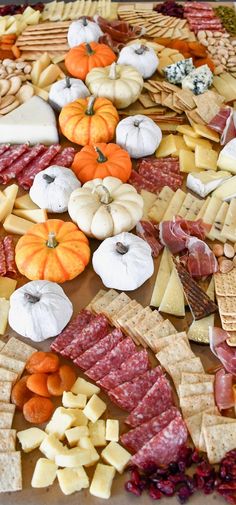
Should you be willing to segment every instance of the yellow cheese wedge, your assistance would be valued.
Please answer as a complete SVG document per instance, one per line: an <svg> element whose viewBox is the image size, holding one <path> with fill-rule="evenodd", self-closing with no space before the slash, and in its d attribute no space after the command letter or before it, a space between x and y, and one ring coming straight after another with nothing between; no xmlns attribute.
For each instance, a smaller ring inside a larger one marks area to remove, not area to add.
<svg viewBox="0 0 236 505"><path fill-rule="evenodd" d="M180 189L178 189L173 196L162 218L162 221L166 221L171 220L177 215L178 215L178 211L179 211L186 196L186 193Z"/></svg>
<svg viewBox="0 0 236 505"><path fill-rule="evenodd" d="M183 317L185 314L185 306L184 295L182 285L180 281L175 267L173 267L170 277L163 296L159 309L161 313L162 312L170 314L179 317Z"/></svg>
<svg viewBox="0 0 236 505"><path fill-rule="evenodd" d="M182 135L175 135L174 138L175 143L176 147L176 151L171 154L172 157L179 156L179 150L181 149L190 150L186 144L184 140Z"/></svg>
<svg viewBox="0 0 236 505"><path fill-rule="evenodd" d="M169 135L163 138L156 152L156 156L157 158L170 156L172 154L177 151L176 141L175 140L175 136L172 134Z"/></svg>
<svg viewBox="0 0 236 505"><path fill-rule="evenodd" d="M203 203L196 217L196 220L201 219L205 212L210 200L210 196L208 196L203 202Z"/></svg>
<svg viewBox="0 0 236 505"><path fill-rule="evenodd" d="M4 298L0 298L0 334L3 335L5 333L8 321L8 317L10 302Z"/></svg>
<svg viewBox="0 0 236 505"><path fill-rule="evenodd" d="M33 85L37 85L39 80L39 78L45 67L44 66L43 62L39 60L35 61L33 65L33 67L31 73L31 78Z"/></svg>
<svg viewBox="0 0 236 505"><path fill-rule="evenodd" d="M141 190L141 195L143 199L144 204L143 209L143 218L149 219L148 218L148 212L154 204L157 198L157 195L145 190Z"/></svg>
<svg viewBox="0 0 236 505"><path fill-rule="evenodd" d="M193 152L189 150L189 151L182 149L180 149L179 153L179 157L180 171L183 172L187 173L194 172L198 172L201 170L200 169L196 167L195 160L195 156Z"/></svg>
<svg viewBox="0 0 236 505"><path fill-rule="evenodd" d="M236 176L234 176L227 180L212 193L212 195L217 197L221 199L221 200L228 201L236 197Z"/></svg>
<svg viewBox="0 0 236 505"><path fill-rule="evenodd" d="M198 135L213 141L215 142L219 142L220 140L219 134L206 126L194 123L193 126L193 128L196 134L198 134Z"/></svg>
<svg viewBox="0 0 236 505"><path fill-rule="evenodd" d="M209 149L199 145L197 145L195 151L195 164L197 168L208 169L210 169L216 171L217 169L217 165L218 153L212 149Z"/></svg>
<svg viewBox="0 0 236 505"><path fill-rule="evenodd" d="M0 298L5 298L8 300L15 289L17 284L17 280L6 277L0 277Z"/></svg>
<svg viewBox="0 0 236 505"><path fill-rule="evenodd" d="M35 25L39 23L40 16L40 12L38 11L34 11L34 12L31 16L27 17L27 21L26 19L27 25Z"/></svg>
<svg viewBox="0 0 236 505"><path fill-rule="evenodd" d="M158 272L156 278L150 303L150 305L154 307L158 307L161 303L166 287L170 277L173 265L171 259L171 255L168 249L166 248L165 248L162 254L161 260L159 266Z"/></svg>
<svg viewBox="0 0 236 505"><path fill-rule="evenodd" d="M1 221L5 218L10 214L11 214L18 191L18 186L15 184L13 184L4 189L3 193L7 200L8 201L4 203L6 204L0 209L0 219Z"/></svg>
<svg viewBox="0 0 236 505"><path fill-rule="evenodd" d="M228 212L229 204L226 202L222 202L221 206L218 211L216 215L215 220L210 231L210 235L212 239L217 240L224 243L226 242L226 238L223 236L222 231L227 213Z"/></svg>
<svg viewBox="0 0 236 505"><path fill-rule="evenodd" d="M31 199L28 193L20 197L16 198L14 205L14 209L18 209L29 210L39 209L39 208Z"/></svg>
<svg viewBox="0 0 236 505"><path fill-rule="evenodd" d="M229 84L230 83L226 83L224 79L223 79L219 76L214 76L213 81L213 85L219 94L225 97L225 101L228 102L235 100L236 96L236 92L235 91Z"/></svg>
<svg viewBox="0 0 236 505"><path fill-rule="evenodd" d="M185 135L195 138L199 137L199 136L196 131L194 131L192 127L189 125L178 125L177 127L177 131Z"/></svg>
<svg viewBox="0 0 236 505"><path fill-rule="evenodd" d="M24 235L33 225L33 223L12 214L9 214L3 223L4 228L7 232L19 235Z"/></svg>
<svg viewBox="0 0 236 505"><path fill-rule="evenodd" d="M205 223L210 224L212 225L219 210L221 206L221 202L222 203L220 199L216 197L211 197L209 201L208 205L202 217L202 218Z"/></svg>
<svg viewBox="0 0 236 505"><path fill-rule="evenodd" d="M233 242L236 242L236 199L232 199L230 202L229 206L224 223L224 225L222 231L222 235L227 239Z"/></svg>
<svg viewBox="0 0 236 505"><path fill-rule="evenodd" d="M210 141L203 139L199 138L195 138L188 135L183 135L183 138L185 143L191 150L195 150L196 146L198 146L199 145L208 149L212 149L212 145L211 145Z"/></svg>
<svg viewBox="0 0 236 505"><path fill-rule="evenodd" d="M166 185L161 191L155 201L153 206L151 208L148 213L148 217L152 220L156 222L160 222L161 221L166 210L171 200L174 195L174 191Z"/></svg>
<svg viewBox="0 0 236 505"><path fill-rule="evenodd" d="M18 209L20 210L13 209L13 214L19 217L26 219L35 223L41 223L46 221L47 219L47 213L45 209L34 209L30 210Z"/></svg>
<svg viewBox="0 0 236 505"><path fill-rule="evenodd" d="M44 88L55 82L58 77L60 73L60 70L58 66L54 64L50 64L46 69L44 69L40 75L38 82L38 86L42 88Z"/></svg>

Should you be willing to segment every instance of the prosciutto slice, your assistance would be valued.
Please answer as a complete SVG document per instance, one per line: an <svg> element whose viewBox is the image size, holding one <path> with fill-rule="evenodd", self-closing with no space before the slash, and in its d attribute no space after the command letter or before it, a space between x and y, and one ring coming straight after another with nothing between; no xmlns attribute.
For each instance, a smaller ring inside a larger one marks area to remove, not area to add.
<svg viewBox="0 0 236 505"><path fill-rule="evenodd" d="M143 220L142 220L137 223L136 227L136 231L137 235L147 242L150 246L152 250L152 255L153 257L157 257L162 249L163 249L163 245L160 243L159 238L159 232L156 226L151 223L151 222Z"/></svg>
<svg viewBox="0 0 236 505"><path fill-rule="evenodd" d="M100 16L96 15L94 17L94 21L99 25L101 29L104 34L109 34L114 42L115 41L125 43L130 40L135 39L139 37L145 33L145 30L140 26L131 26L128 22L117 20L112 21L108 21Z"/></svg>
<svg viewBox="0 0 236 505"><path fill-rule="evenodd" d="M216 327L209 327L209 339L211 351L216 355L223 365L227 372L231 374L236 375L236 347L232 347L227 344L227 340L229 336L228 332L220 328Z"/></svg>
<svg viewBox="0 0 236 505"><path fill-rule="evenodd" d="M171 221L164 221L159 224L159 233L161 243L168 248L174 254L184 250L186 247L186 243L190 235L197 237L201 240L205 238L206 231L206 227L201 219L194 222L179 218L176 218Z"/></svg>
<svg viewBox="0 0 236 505"><path fill-rule="evenodd" d="M218 264L215 256L209 247L206 243L194 237L189 237L186 242L186 246L188 250L186 261L186 266L191 276L196 277L200 277L207 276L218 271Z"/></svg>
<svg viewBox="0 0 236 505"><path fill-rule="evenodd" d="M216 403L220 411L226 409L230 408L234 406L233 385L233 375L230 373L226 373L224 369L223 368L219 370L218 370L215 376L215 397Z"/></svg>
<svg viewBox="0 0 236 505"><path fill-rule="evenodd" d="M225 145L226 144L236 136L236 131L234 123L234 118L233 109L230 107L222 107L217 114L213 117L208 126L212 129L216 131L221 134L221 145Z"/></svg>

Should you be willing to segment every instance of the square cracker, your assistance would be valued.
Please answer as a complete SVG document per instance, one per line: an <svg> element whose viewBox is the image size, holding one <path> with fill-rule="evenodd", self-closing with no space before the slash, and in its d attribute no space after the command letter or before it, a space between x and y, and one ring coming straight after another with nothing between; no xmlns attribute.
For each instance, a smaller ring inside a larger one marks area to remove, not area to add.
<svg viewBox="0 0 236 505"><path fill-rule="evenodd" d="M10 452L15 451L16 439L16 430L14 429L0 429L0 453L3 452Z"/></svg>
<svg viewBox="0 0 236 505"><path fill-rule="evenodd" d="M143 336L144 339L150 348L152 349L154 353L158 352L158 348L156 345L161 339L166 337L172 334L177 333L177 331L170 321L167 319L163 321L162 321L158 324L149 330Z"/></svg>
<svg viewBox="0 0 236 505"><path fill-rule="evenodd" d="M18 374L14 372L7 370L4 368L0 367L0 381L6 381L15 382L17 380Z"/></svg>
<svg viewBox="0 0 236 505"><path fill-rule="evenodd" d="M126 324L127 324L130 319L136 316L141 312L143 308L142 305L137 302L136 301L136 305L121 316L117 318L116 323L117 324L121 327L120 328L127 332Z"/></svg>
<svg viewBox="0 0 236 505"><path fill-rule="evenodd" d="M119 327L118 319L122 317L138 305L138 302L135 300L131 300L130 302L121 309L120 310L117 314L113 316L113 322L114 326Z"/></svg>
<svg viewBox="0 0 236 505"><path fill-rule="evenodd" d="M12 413L14 416L15 411L15 407L16 408L14 404L9 403L5 402L0 402L0 413L5 412Z"/></svg>
<svg viewBox="0 0 236 505"><path fill-rule="evenodd" d="M204 435L207 451L207 455L210 463L213 464L219 463L228 451L235 449L236 445L236 421L233 423L227 423L219 425L209 426L204 428Z"/></svg>
<svg viewBox="0 0 236 505"><path fill-rule="evenodd" d="M87 310L92 310L92 305L96 303L96 301L103 297L106 293L107 292L103 289L99 290L97 294L95 296L86 307Z"/></svg>
<svg viewBox="0 0 236 505"><path fill-rule="evenodd" d="M14 337L11 337L1 351L1 354L21 361L25 361L25 363L28 359L36 350L35 348L29 345Z"/></svg>
<svg viewBox="0 0 236 505"><path fill-rule="evenodd" d="M11 396L12 382L8 381L0 381L0 401L3 402L9 403L10 401Z"/></svg>
<svg viewBox="0 0 236 505"><path fill-rule="evenodd" d="M104 314L111 322L113 321L113 317L115 317L118 312L128 304L131 300L128 295L125 294L127 293L122 292L112 301L108 305L104 310Z"/></svg>
<svg viewBox="0 0 236 505"><path fill-rule="evenodd" d="M177 340L182 339L189 345L189 342L187 337L186 332L180 332L172 334L162 337L157 340L155 344L156 351L154 352L158 352L164 348L169 345L174 345Z"/></svg>
<svg viewBox="0 0 236 505"><path fill-rule="evenodd" d="M236 296L218 296L217 294L217 301L219 309L220 314L228 315L232 316L235 315L236 317Z"/></svg>
<svg viewBox="0 0 236 505"><path fill-rule="evenodd" d="M215 288L216 294L222 296L236 296L236 267L229 272L224 274L220 273L218 273L214 274Z"/></svg>
<svg viewBox="0 0 236 505"><path fill-rule="evenodd" d="M199 439L199 448L200 450L205 452L207 451L204 434L204 428L209 426L213 426L222 424L235 423L236 421L234 418L231 418L223 417L220 415L213 415L213 413L205 412L204 411L202 418L202 422L201 431Z"/></svg>
<svg viewBox="0 0 236 505"><path fill-rule="evenodd" d="M117 297L118 297L118 292L112 289L110 289L110 290L106 292L104 296L101 297L91 304L92 311L96 313L96 314L101 313L106 309L109 303Z"/></svg>
<svg viewBox="0 0 236 505"><path fill-rule="evenodd" d="M21 458L21 454L20 450L15 452L6 452L0 453L0 492L9 492L22 490L22 473Z"/></svg>
<svg viewBox="0 0 236 505"><path fill-rule="evenodd" d="M182 398L190 396L213 393L214 391L214 386L212 382L199 382L201 383L187 384L180 384L179 386L178 393L180 398Z"/></svg>
<svg viewBox="0 0 236 505"><path fill-rule="evenodd" d="M204 373L195 373L183 372L181 375L181 384L187 383L188 384L202 383L206 382L210 382L214 383L215 377L216 376Z"/></svg>
<svg viewBox="0 0 236 505"><path fill-rule="evenodd" d="M137 314L137 316L132 317L127 323L127 327L129 332L130 331L138 341L139 343L145 347L147 347L147 345L143 338L137 333L137 327L138 329L140 323L145 319L147 315L151 316L152 312L151 308L148 306L144 308Z"/></svg>
<svg viewBox="0 0 236 505"><path fill-rule="evenodd" d="M156 354L156 357L161 364L167 371L169 370L169 366L179 362L185 360L191 359L194 355L189 346L182 340L180 340L174 345L170 345L166 347L165 348L165 349Z"/></svg>
<svg viewBox="0 0 236 505"><path fill-rule="evenodd" d="M13 412L1 412L0 415L0 429L11 429L13 420L14 414Z"/></svg>
<svg viewBox="0 0 236 505"><path fill-rule="evenodd" d="M198 413L185 419L185 422L193 442L196 448L199 448L199 441L201 432L202 422L202 418L205 412L211 414L219 415L218 409L216 408L210 408L205 411L201 412Z"/></svg>
<svg viewBox="0 0 236 505"><path fill-rule="evenodd" d="M1 339L0 341L0 352L2 350L5 345L5 344Z"/></svg>
<svg viewBox="0 0 236 505"><path fill-rule="evenodd" d="M192 359L186 360L181 361L173 365L169 366L169 373L171 376L177 390L178 390L179 385L181 382L181 376L182 372L200 373L204 373L204 369L201 361L199 357L193 357Z"/></svg>
<svg viewBox="0 0 236 505"><path fill-rule="evenodd" d="M18 377L20 377L25 367L25 362L11 358L0 353L0 367L4 368L7 370L17 373Z"/></svg>
<svg viewBox="0 0 236 505"><path fill-rule="evenodd" d="M215 406L214 393L209 393L211 394L206 394L194 395L180 398L180 405L184 419L202 411Z"/></svg>
<svg viewBox="0 0 236 505"><path fill-rule="evenodd" d="M146 317L140 322L136 329L137 335L145 340L145 336L148 331L157 325L161 322L163 322L163 318L160 313L156 310L153 310L151 314L147 313Z"/></svg>

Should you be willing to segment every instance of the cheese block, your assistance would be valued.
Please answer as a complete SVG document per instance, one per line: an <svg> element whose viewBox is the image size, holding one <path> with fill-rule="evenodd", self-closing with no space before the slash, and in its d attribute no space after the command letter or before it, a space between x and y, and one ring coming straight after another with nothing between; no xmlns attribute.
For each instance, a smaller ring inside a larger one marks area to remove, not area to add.
<svg viewBox="0 0 236 505"><path fill-rule="evenodd" d="M106 432L105 421L106 420L100 419L95 422L96 423L90 422L88 423L89 434L91 441L94 446L106 446L105 430Z"/></svg>
<svg viewBox="0 0 236 505"><path fill-rule="evenodd" d="M84 414L90 421L95 422L98 420L105 411L107 407L104 401L95 394L94 394L90 399L87 404L83 411Z"/></svg>
<svg viewBox="0 0 236 505"><path fill-rule="evenodd" d="M192 194L188 193L187 193L181 207L178 212L178 216L184 218L190 209L195 199L195 198Z"/></svg>
<svg viewBox="0 0 236 505"><path fill-rule="evenodd" d="M214 196L212 196L209 201L209 203L202 217L203 221L207 224L211 224L212 225L214 223L217 213L219 210L221 206L221 202L222 203L220 199Z"/></svg>
<svg viewBox="0 0 236 505"><path fill-rule="evenodd" d="M89 480L87 474L82 466L75 468L69 468L59 469L57 472L57 476L60 488L64 495L68 495L85 488L89 488Z"/></svg>
<svg viewBox="0 0 236 505"><path fill-rule="evenodd" d="M213 327L214 325L214 314L212 314L200 320L196 321L194 320L190 326L188 332L188 338L191 340L202 343L208 343L209 341L209 327ZM212 275L212 278L210 282L206 292L209 297L213 302L215 299L215 293L214 278Z"/></svg>
<svg viewBox="0 0 236 505"><path fill-rule="evenodd" d="M88 461L84 464L85 467L89 467L92 466L99 461L100 457L97 451L92 443L91 439L87 436L83 437L81 437L78 444L79 447L84 450L88 450L90 453L90 457Z"/></svg>
<svg viewBox="0 0 236 505"><path fill-rule="evenodd" d="M32 98L4 116L0 118L0 137L2 143L12 142L13 138L15 144L19 144L27 142L34 145L34 144L41 143L48 145L58 143L59 139L56 123L55 115L51 106L38 96L33 96Z"/></svg>
<svg viewBox="0 0 236 505"><path fill-rule="evenodd" d="M190 149L186 144L184 140L182 135L175 135L174 138L176 149L177 150L172 153L171 154L172 157L179 156L179 150L181 149L190 150Z"/></svg>
<svg viewBox="0 0 236 505"><path fill-rule="evenodd" d="M89 431L87 426L77 426L79 427L74 427L69 429L65 431L65 435L70 447L76 446L81 438L84 437L88 437L89 435Z"/></svg>
<svg viewBox="0 0 236 505"><path fill-rule="evenodd" d="M179 153L179 157L180 171L183 172L187 173L192 172L198 172L201 170L200 169L196 167L195 161L195 157L194 152L185 150L186 149L180 149Z"/></svg>
<svg viewBox="0 0 236 505"><path fill-rule="evenodd" d="M229 172L225 171L205 170L207 171L202 171L198 173L189 173L187 177L187 187L191 190L196 193L203 198L204 198L210 193L223 184L230 177Z"/></svg>
<svg viewBox="0 0 236 505"><path fill-rule="evenodd" d="M42 71L39 77L38 83L37 83L40 88L45 88L48 86L49 86L56 81L60 74L60 68L57 66L59 65L51 64L49 66Z"/></svg>
<svg viewBox="0 0 236 505"><path fill-rule="evenodd" d="M106 428L105 437L107 441L111 441L118 442L119 440L119 421L115 419L107 419L106 422Z"/></svg>
<svg viewBox="0 0 236 505"><path fill-rule="evenodd" d="M54 462L49 460L45 458L40 458L36 463L36 464L31 482L31 486L34 488L42 488L50 486L54 481L56 477L56 474L58 467Z"/></svg>
<svg viewBox="0 0 236 505"><path fill-rule="evenodd" d="M87 399L87 396L83 394L80 393L76 395L69 391L64 391L63 394L62 399L62 403L64 407L73 408L77 408L81 409L85 407Z"/></svg>
<svg viewBox="0 0 236 505"><path fill-rule="evenodd" d="M35 210L40 208L31 200L31 199L28 193L20 197L16 198L14 205L14 209L31 210Z"/></svg>
<svg viewBox="0 0 236 505"><path fill-rule="evenodd" d="M208 206L210 199L209 195L205 200L204 202L203 200L203 204L200 209L196 217L196 220L201 219L202 219L203 216L206 210L206 209Z"/></svg>
<svg viewBox="0 0 236 505"><path fill-rule="evenodd" d="M91 495L100 498L105 499L109 499L111 495L111 488L112 484L115 474L115 467L98 463L95 470L91 484L89 490Z"/></svg>
<svg viewBox="0 0 236 505"><path fill-rule="evenodd" d="M5 298L8 300L13 292L14 292L17 284L17 280L11 278L5 277L0 277L0 298Z"/></svg>
<svg viewBox="0 0 236 505"><path fill-rule="evenodd" d="M168 249L164 248L161 259L152 294L150 305L154 307L158 307L161 303L166 287L170 277L173 266L170 253Z"/></svg>
<svg viewBox="0 0 236 505"><path fill-rule="evenodd" d="M185 124L187 125L178 125L177 127L177 131L183 134L193 138L198 138L199 136L195 130L189 125Z"/></svg>
<svg viewBox="0 0 236 505"><path fill-rule="evenodd" d="M46 68L50 65L51 61L49 56L48 53L44 53L38 60L33 63L31 74L31 79L33 84L36 85L37 85L41 74L45 68Z"/></svg>
<svg viewBox="0 0 236 505"><path fill-rule="evenodd" d="M5 196L6 200L0 207L0 220L3 221L12 211L18 191L18 185L14 184L12 184L3 190L3 195Z"/></svg>
<svg viewBox="0 0 236 505"><path fill-rule="evenodd" d="M232 199L230 202L229 206L224 223L222 230L222 235L227 239L233 242L236 242L236 199Z"/></svg>
<svg viewBox="0 0 236 505"><path fill-rule="evenodd" d="M149 219L150 219L156 222L160 222L161 221L166 210L171 200L174 195L174 191L166 185L161 191L156 199L155 203L154 204L149 211L148 214Z"/></svg>
<svg viewBox="0 0 236 505"><path fill-rule="evenodd" d="M64 438L65 436L65 431L70 428L75 420L75 416L68 411L70 409L66 409L62 407L58 407L54 412L52 417L50 421L48 423L45 428L46 433L56 435L60 440Z"/></svg>
<svg viewBox="0 0 236 505"><path fill-rule="evenodd" d="M173 134L171 134L167 136L162 138L161 142L155 154L157 158L165 157L169 156L177 151L178 148L177 147L175 137Z"/></svg>
<svg viewBox="0 0 236 505"><path fill-rule="evenodd" d="M97 386L91 383L80 377L79 376L71 389L71 392L75 394L79 394L80 393L85 395L89 398L95 394L97 394L100 392L100 388Z"/></svg>
<svg viewBox="0 0 236 505"><path fill-rule="evenodd" d="M236 174L236 138L234 138L224 146L224 147L219 154L217 165L220 169L229 171L232 173Z"/></svg>
<svg viewBox="0 0 236 505"><path fill-rule="evenodd" d="M204 202L203 200L199 200L198 198L195 198L192 204L192 205L188 211L185 216L185 219L195 221L201 209Z"/></svg>
<svg viewBox="0 0 236 505"><path fill-rule="evenodd" d="M178 211L179 211L185 198L186 194L185 192L180 189L178 189L174 194L162 218L162 221L165 221L172 220L174 216L178 215Z"/></svg>
<svg viewBox="0 0 236 505"><path fill-rule="evenodd" d="M217 214L214 222L210 231L210 235L212 239L217 240L221 242L226 242L226 238L223 236L222 231L226 217L228 211L229 205L227 202L223 202L221 205Z"/></svg>
<svg viewBox="0 0 236 505"><path fill-rule="evenodd" d="M112 465L119 473L123 473L123 472L131 457L130 453L120 445L116 442L110 442L103 451L102 450L101 456L107 463Z"/></svg>
<svg viewBox="0 0 236 505"><path fill-rule="evenodd" d="M44 222L48 219L46 210L44 209L35 209L31 210L17 209L13 209L13 214L19 217L26 219L35 223L40 223Z"/></svg>
<svg viewBox="0 0 236 505"><path fill-rule="evenodd" d="M28 453L37 448L40 446L44 439L47 435L44 431L36 427L32 427L25 430L19 431L17 433L17 437L21 445L21 449L26 453Z"/></svg>
<svg viewBox="0 0 236 505"><path fill-rule="evenodd" d="M195 164L197 168L214 170L215 172L217 169L217 165L218 153L212 149L209 149L202 146L198 145L195 150Z"/></svg>
<svg viewBox="0 0 236 505"><path fill-rule="evenodd" d="M219 134L208 127L207 126L194 123L193 124L193 128L195 132L198 136L206 138L215 142L219 142L220 140Z"/></svg>
<svg viewBox="0 0 236 505"><path fill-rule="evenodd" d="M60 454L56 454L55 458L55 462L58 466L63 467L71 468L81 466L83 466L90 463L91 459L90 450L86 449L82 449L78 447L74 447L74 448L64 451Z"/></svg>
<svg viewBox="0 0 236 505"><path fill-rule="evenodd" d="M183 289L176 270L174 266L173 268L167 285L158 311L166 313L176 316L181 317L185 316L185 305Z"/></svg>
<svg viewBox="0 0 236 505"><path fill-rule="evenodd" d="M4 298L0 298L0 334L3 335L5 333L8 321L8 317L10 302Z"/></svg>
<svg viewBox="0 0 236 505"><path fill-rule="evenodd" d="M212 148L210 141L203 139L199 138L195 138L188 135L183 135L183 138L185 143L191 150L195 150L196 146L201 146L205 148L210 149Z"/></svg>
<svg viewBox="0 0 236 505"><path fill-rule="evenodd" d="M41 443L39 448L40 452L44 455L49 459L53 461L55 461L55 459L56 455L61 454L68 449L67 448L67 447L62 444L58 439L56 435L52 434L47 435L46 433Z"/></svg>
<svg viewBox="0 0 236 505"><path fill-rule="evenodd" d="M20 235L24 235L28 230L32 228L33 224L31 221L28 221L12 214L9 214L3 223L3 226L5 230L9 233L17 234Z"/></svg>
<svg viewBox="0 0 236 505"><path fill-rule="evenodd" d="M231 199L236 197L236 176L232 176L234 177L231 177L220 185L213 193L214 194L212 195L225 201L230 201Z"/></svg>
<svg viewBox="0 0 236 505"><path fill-rule="evenodd" d="M148 213L151 208L154 204L157 198L157 195L150 192L142 189L141 191L141 195L143 199L144 204L143 209L143 218L148 219Z"/></svg>

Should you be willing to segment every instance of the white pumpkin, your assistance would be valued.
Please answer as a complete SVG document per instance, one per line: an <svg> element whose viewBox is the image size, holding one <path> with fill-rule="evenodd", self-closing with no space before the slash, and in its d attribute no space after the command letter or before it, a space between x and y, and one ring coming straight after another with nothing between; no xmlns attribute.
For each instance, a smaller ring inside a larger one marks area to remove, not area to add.
<svg viewBox="0 0 236 505"><path fill-rule="evenodd" d="M123 184L120 179L113 177L106 177L103 179L94 179L84 184L82 188L76 189L71 195L68 206L68 211L71 218L86 235L101 240L119 233L123 231L130 231L137 223L141 219L143 212L143 200L134 187L128 184Z"/></svg>
<svg viewBox="0 0 236 505"><path fill-rule="evenodd" d="M84 16L80 19L72 22L69 27L68 34L68 43L71 48L80 44L83 43L97 42L103 33L99 26L96 22L91 21Z"/></svg>
<svg viewBox="0 0 236 505"><path fill-rule="evenodd" d="M49 103L55 110L60 111L62 107L80 98L87 98L90 94L88 89L85 85L82 80L73 78L66 76L65 79L60 80L55 82L51 87L49 93Z"/></svg>
<svg viewBox="0 0 236 505"><path fill-rule="evenodd" d="M122 233L113 237L104 240L93 255L92 263L95 271L101 278L104 285L108 288L112 288L124 291L134 290L140 287L147 279L151 277L154 271L154 263L152 257L151 247L142 239L130 233Z"/></svg>
<svg viewBox="0 0 236 505"><path fill-rule="evenodd" d="M30 190L30 197L34 203L43 209L45 209L51 212L61 213L67 211L69 199L72 192L77 188L81 186L80 182L77 178L72 170L61 166L53 165L40 172L35 176L33 184Z"/></svg>
<svg viewBox="0 0 236 505"><path fill-rule="evenodd" d="M137 69L144 79L148 79L154 74L157 69L159 63L159 59L157 56L155 51L151 48L144 44L136 43L125 47L121 49L119 57L117 63L121 65L130 65Z"/></svg>
<svg viewBox="0 0 236 505"><path fill-rule="evenodd" d="M112 101L116 108L125 108L137 100L141 92L143 85L143 79L140 73L136 69L129 65L118 65L114 62L109 66L103 68L99 67L94 68L87 74L86 83L92 95L106 98Z"/></svg>
<svg viewBox="0 0 236 505"><path fill-rule="evenodd" d="M158 147L162 139L162 132L158 125L151 119L144 115L140 115L130 116L120 121L116 129L116 143L126 150L132 158L139 158L153 154Z"/></svg>
<svg viewBox="0 0 236 505"><path fill-rule="evenodd" d="M62 288L57 283L41 280L29 282L15 291L10 298L9 323L12 329L24 337L28 338L36 342L40 342L48 338L58 335L65 327L71 318L73 311L73 306L69 299L65 294Z"/></svg>

